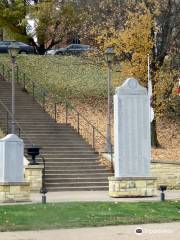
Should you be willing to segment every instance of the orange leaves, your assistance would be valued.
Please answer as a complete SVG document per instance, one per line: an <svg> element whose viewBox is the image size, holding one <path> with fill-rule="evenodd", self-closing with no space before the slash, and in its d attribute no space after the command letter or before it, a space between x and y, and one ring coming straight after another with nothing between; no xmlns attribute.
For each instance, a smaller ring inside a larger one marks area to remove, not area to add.
<svg viewBox="0 0 180 240"><path fill-rule="evenodd" d="M141 80L142 83L146 84L147 80L147 55L150 53L153 46L153 41L151 37L151 30L153 23L153 19L151 14L144 4L138 4L138 12L129 12L125 26L125 29L116 29L112 27L102 30L101 32L97 37L97 41L103 51L109 46L114 46L116 54L120 56L124 54L128 54L132 59L123 59L125 63L122 69L124 76L133 76Z"/></svg>

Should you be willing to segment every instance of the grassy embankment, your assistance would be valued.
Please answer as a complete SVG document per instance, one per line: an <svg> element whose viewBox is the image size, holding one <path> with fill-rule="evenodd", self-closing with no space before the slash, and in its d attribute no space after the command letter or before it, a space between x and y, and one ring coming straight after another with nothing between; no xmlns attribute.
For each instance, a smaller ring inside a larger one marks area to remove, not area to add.
<svg viewBox="0 0 180 240"><path fill-rule="evenodd" d="M40 83L44 87L52 92L61 96L65 96L68 98L80 98L80 99L93 97L98 98L103 98L107 96L107 69L104 63L98 59L90 58L86 58L67 56L53 56L23 55L18 55L17 62L21 70L21 71L25 72L28 77L36 83ZM0 54L0 62L10 66L10 60L7 54ZM113 77L115 82L118 77L117 68L114 72Z"/></svg>
<svg viewBox="0 0 180 240"><path fill-rule="evenodd" d="M45 205L39 204L23 205L1 206L0 211L0 231L27 230L51 229L66 228L72 228L92 226L102 226L124 224L158 223L176 221L180 221L180 201L167 201L165 202L149 202L129 203L117 202L107 203L102 202L78 203L50 203Z"/></svg>

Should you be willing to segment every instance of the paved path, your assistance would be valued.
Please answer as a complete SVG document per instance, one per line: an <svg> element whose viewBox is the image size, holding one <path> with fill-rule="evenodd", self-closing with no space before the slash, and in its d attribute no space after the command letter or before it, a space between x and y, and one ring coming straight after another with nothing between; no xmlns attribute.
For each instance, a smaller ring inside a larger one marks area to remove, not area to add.
<svg viewBox="0 0 180 240"><path fill-rule="evenodd" d="M108 192L106 191L76 191L72 191L70 192L51 192L47 193L47 202L63 202L82 201L114 201L127 202L150 201L159 201L160 199L160 192L158 192L158 196L154 197L134 198L112 198L108 196ZM180 190L175 190L171 191L166 191L166 199L179 199L180 201ZM34 194L32 194L31 200L34 202L40 202L41 200L41 195L38 193Z"/></svg>
<svg viewBox="0 0 180 240"><path fill-rule="evenodd" d="M124 225L93 228L69 229L37 231L19 232L7 232L0 233L0 240L52 240L50 239L57 240L137 240L135 239L142 240L180 240L180 222L175 223L155 224L134 225L130 225L122 226ZM142 234L137 234L135 229L142 227Z"/></svg>

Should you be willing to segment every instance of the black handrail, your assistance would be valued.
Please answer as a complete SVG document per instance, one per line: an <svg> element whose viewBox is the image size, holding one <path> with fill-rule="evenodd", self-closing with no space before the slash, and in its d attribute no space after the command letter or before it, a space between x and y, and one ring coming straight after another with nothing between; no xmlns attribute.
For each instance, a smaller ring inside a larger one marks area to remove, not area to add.
<svg viewBox="0 0 180 240"><path fill-rule="evenodd" d="M69 120L68 116L69 110L73 110L76 113L77 117L77 125L75 125L75 129L76 128L78 133L80 133L80 116L92 129L92 146L96 151L95 137L95 133L98 133L106 142L110 144L111 148L111 153L110 151L111 159L111 163L113 159L113 144L107 140L106 136L101 133L86 117L79 112L75 106L68 100L65 100L60 102L55 102L55 107L54 109L56 110L55 115L56 117L57 113L57 105L60 104L64 104L65 106L65 118L66 123L69 123L68 118ZM56 122L56 118L55 116L55 120ZM101 153L103 152L101 149Z"/></svg>
<svg viewBox="0 0 180 240"><path fill-rule="evenodd" d="M8 135L9 131L9 116L12 117L12 114L4 103L0 100L0 104L4 109L6 113L6 132ZM19 137L20 137L22 133L23 133L23 134L31 145L34 145L30 139L29 139L19 123L15 120L15 123L18 129L18 133Z"/></svg>
<svg viewBox="0 0 180 240"><path fill-rule="evenodd" d="M46 162L44 156L43 157L40 153L40 157L42 158L43 163L42 178L42 186L40 190L40 193L43 194L42 197L42 203L44 203L45 205L46 201L46 194L48 191L46 187Z"/></svg>

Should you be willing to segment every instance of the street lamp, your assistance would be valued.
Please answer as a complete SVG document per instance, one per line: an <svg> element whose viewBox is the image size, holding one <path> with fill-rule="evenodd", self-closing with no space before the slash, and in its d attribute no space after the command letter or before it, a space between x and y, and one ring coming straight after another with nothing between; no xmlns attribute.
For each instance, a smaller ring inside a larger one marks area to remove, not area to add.
<svg viewBox="0 0 180 240"><path fill-rule="evenodd" d="M107 119L107 124L106 135L106 139L105 152L110 153L112 153L111 140L111 106L112 108L111 100L112 78L112 65L114 58L115 55L114 50L112 47L108 47L105 52L105 59L107 63L108 67L108 102Z"/></svg>
<svg viewBox="0 0 180 240"><path fill-rule="evenodd" d="M12 42L9 47L8 50L10 56L12 61L12 108L11 125L11 133L14 134L15 132L15 69L16 61L16 57L19 51L19 46L15 43L17 42Z"/></svg>

